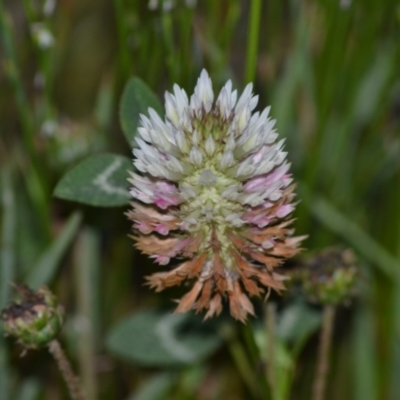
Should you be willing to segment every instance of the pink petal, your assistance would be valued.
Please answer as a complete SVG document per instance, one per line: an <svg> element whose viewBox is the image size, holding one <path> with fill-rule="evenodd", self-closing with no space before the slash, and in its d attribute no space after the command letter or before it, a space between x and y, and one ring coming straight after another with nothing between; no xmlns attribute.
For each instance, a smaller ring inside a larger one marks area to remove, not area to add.
<svg viewBox="0 0 400 400"><path fill-rule="evenodd" d="M166 226L161 224L157 224L155 228L155 231L162 235L168 235L169 231L169 228Z"/></svg>

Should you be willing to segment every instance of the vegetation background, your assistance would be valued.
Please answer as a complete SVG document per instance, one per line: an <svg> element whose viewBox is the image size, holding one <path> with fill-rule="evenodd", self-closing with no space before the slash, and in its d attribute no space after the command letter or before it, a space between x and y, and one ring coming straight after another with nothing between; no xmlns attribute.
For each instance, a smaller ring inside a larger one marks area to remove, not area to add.
<svg viewBox="0 0 400 400"><path fill-rule="evenodd" d="M199 356L183 360L172 354L157 359L155 343L147 336L153 327L151 307L162 307L169 316L174 291L156 295L142 286L144 276L152 270L151 262L136 254L128 237L130 226L123 214L127 207L101 209L72 203L51 197L56 184L65 172L87 156L108 151L131 157L131 150L122 135L118 112L122 90L131 76L140 77L160 97L176 83L190 93L203 66L209 71L217 91L228 78L239 88L253 80L262 108L270 104L280 135L285 138L295 178L299 182L296 232L310 235L305 245L308 254L341 242L354 249L362 269L358 298L348 307L339 309L335 323L333 357L327 399L400 400L400 2L393 0L211 0L158 2L143 0L3 0L0 4L0 113L1 213L0 310L14 296L9 282L48 283L66 309L67 320L62 339L75 368L79 371L89 400L215 399L240 399L261 398L254 388L263 369L261 349L251 366L245 330L225 316L207 326L203 342L197 318L190 322L191 329L176 327L189 349L208 344ZM20 358L21 349L10 340L0 338L0 400L67 399L67 394L50 357L43 351L32 351ZM280 359L293 373L292 400L309 399L318 341L317 328L310 328L299 355L291 359L284 350ZM320 307L307 305L307 318L300 317L296 330L312 315L319 317ZM273 297L280 313L301 299L285 301ZM261 300L256 325L261 336L265 325Z"/></svg>

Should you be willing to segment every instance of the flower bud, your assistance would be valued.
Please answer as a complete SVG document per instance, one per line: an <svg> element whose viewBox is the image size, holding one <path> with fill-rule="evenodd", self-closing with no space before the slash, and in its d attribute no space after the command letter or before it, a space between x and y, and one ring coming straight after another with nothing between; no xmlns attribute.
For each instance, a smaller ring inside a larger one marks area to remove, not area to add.
<svg viewBox="0 0 400 400"><path fill-rule="evenodd" d="M6 334L15 337L25 347L31 349L36 349L45 346L57 336L62 326L63 320L63 308L57 304L55 297L47 287L42 287L36 292L34 292L24 285L17 285L16 288L24 300L12 304L1 313L1 317L4 323L4 329Z"/></svg>
<svg viewBox="0 0 400 400"><path fill-rule="evenodd" d="M308 268L303 268L300 274L300 277L303 289L306 295L311 301L326 305L337 305L345 302L351 298L354 293L354 288L357 281L358 273L358 267L356 263L356 257L351 249L345 249L336 247L332 247L322 251L309 261Z"/></svg>

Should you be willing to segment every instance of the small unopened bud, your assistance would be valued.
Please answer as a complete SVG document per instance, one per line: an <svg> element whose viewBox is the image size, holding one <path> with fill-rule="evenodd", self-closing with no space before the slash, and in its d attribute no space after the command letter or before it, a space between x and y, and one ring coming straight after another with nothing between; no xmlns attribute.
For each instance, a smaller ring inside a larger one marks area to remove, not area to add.
<svg viewBox="0 0 400 400"><path fill-rule="evenodd" d="M309 261L308 268L304 268L301 273L300 277L303 289L306 295L311 301L326 305L337 305L345 302L351 298L354 294L354 290L358 275L358 267L356 263L356 257L351 249L344 249L336 247L332 247L322 251Z"/></svg>
<svg viewBox="0 0 400 400"><path fill-rule="evenodd" d="M36 349L44 346L56 338L62 326L63 320L63 308L57 304L55 297L47 287L42 287L36 292L34 292L24 285L17 285L16 288L21 295L23 300L12 304L1 312L1 318L4 323L4 329L6 334L14 337L25 347L31 349Z"/></svg>

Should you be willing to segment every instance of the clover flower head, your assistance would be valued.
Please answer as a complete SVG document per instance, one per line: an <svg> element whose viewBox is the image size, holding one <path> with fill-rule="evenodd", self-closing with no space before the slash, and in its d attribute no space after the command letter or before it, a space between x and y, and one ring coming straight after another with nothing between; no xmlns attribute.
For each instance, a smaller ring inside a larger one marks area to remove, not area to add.
<svg viewBox="0 0 400 400"><path fill-rule="evenodd" d="M127 215L134 223L136 247L162 265L168 265L173 258L179 260L179 264L165 272L160 272L147 277L148 286L160 291L188 280L193 282L190 291L180 299L176 312L185 312L193 308L198 312L206 310L206 319L222 312L224 298L228 300L231 316L244 322L248 314L254 315L254 308L248 296L260 296L272 290L283 290L285 277L275 272L275 268L299 251L298 245L304 237L294 237L289 217L293 210L294 187L283 147L284 140L278 140L278 135L274 128L275 121L269 118L270 106L261 112L252 113L258 102L258 96L252 95L252 84L248 84L239 98L230 81L225 84L215 101L211 80L203 69L190 100L185 91L175 84L172 93L165 93L165 121L153 109L149 109L149 117L141 115L141 125L138 129L137 146L133 151L135 157L134 164L138 172L131 174L131 195L136 199Z"/></svg>

